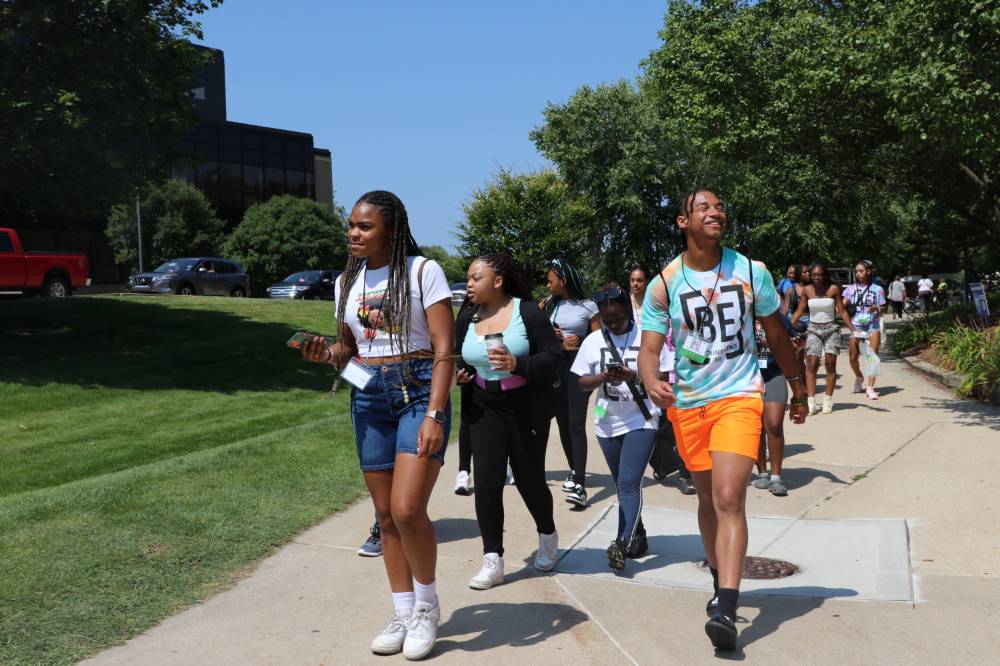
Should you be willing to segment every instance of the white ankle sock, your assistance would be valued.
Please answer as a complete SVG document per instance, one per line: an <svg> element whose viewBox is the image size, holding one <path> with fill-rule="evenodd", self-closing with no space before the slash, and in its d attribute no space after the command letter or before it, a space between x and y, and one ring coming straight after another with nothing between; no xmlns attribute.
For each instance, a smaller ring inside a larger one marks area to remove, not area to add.
<svg viewBox="0 0 1000 666"><path fill-rule="evenodd" d="M396 612L399 615L411 617L415 602L415 592L402 592L400 593L392 593L393 604Z"/></svg>
<svg viewBox="0 0 1000 666"><path fill-rule="evenodd" d="M436 580L428 584L422 584L414 579L413 581L415 593L415 604L425 604L433 608L438 602L436 591Z"/></svg>
<svg viewBox="0 0 1000 666"><path fill-rule="evenodd" d="M781 481L781 476L778 474L773 474L769 477L771 482L777 481Z"/></svg>

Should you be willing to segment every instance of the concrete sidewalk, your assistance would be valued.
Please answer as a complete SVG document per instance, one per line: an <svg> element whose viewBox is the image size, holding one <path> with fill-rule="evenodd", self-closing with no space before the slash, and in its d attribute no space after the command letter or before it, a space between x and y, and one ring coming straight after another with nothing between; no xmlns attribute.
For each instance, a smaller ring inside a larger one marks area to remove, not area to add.
<svg viewBox="0 0 1000 666"><path fill-rule="evenodd" d="M643 503L653 552L614 575L601 560L608 538L601 518L614 515L615 494L596 441L591 445L589 484L594 506L581 512L571 510L558 486L567 465L556 438L549 442L548 462L562 549L568 549L554 573L542 574L529 567L538 537L514 487L506 491L506 584L483 593L466 587L482 557L472 498L452 494L458 451L450 450L430 507L439 536L439 590L443 613L437 646L428 660L440 664L487 658L492 664L697 664L725 658L761 663L995 664L1000 658L997 601L1000 597L1000 408L958 400L895 360L884 359L879 401L850 394L851 372L844 354L837 365L843 377L833 414L813 416L805 426L786 425L786 498L748 489L752 551L802 565L802 572L741 595L740 652L716 656L703 630L710 578L696 566L701 554L693 518L695 500L647 478ZM373 519L370 502L365 500L302 534L231 590L167 620L145 634L84 663L107 665L336 664L403 663L403 656L377 657L368 652L368 643L392 611L382 562L355 555Z"/></svg>

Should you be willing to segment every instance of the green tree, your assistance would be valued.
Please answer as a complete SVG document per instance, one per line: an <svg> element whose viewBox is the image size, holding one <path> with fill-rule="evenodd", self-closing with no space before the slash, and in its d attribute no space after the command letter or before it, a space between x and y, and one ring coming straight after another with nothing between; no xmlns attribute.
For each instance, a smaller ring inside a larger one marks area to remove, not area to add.
<svg viewBox="0 0 1000 666"><path fill-rule="evenodd" d="M425 245L420 247L426 257L437 261L441 266L449 283L466 282L468 263L467 259L449 254L447 250L441 246L437 245Z"/></svg>
<svg viewBox="0 0 1000 666"><path fill-rule="evenodd" d="M161 184L149 187L141 200L144 260L147 269L171 258L218 254L222 242L225 223L219 218L205 195L193 185L183 180L171 179ZM115 253L115 260L134 269L138 267L138 236L134 202L117 204L111 208L105 233Z"/></svg>
<svg viewBox="0 0 1000 666"><path fill-rule="evenodd" d="M162 173L172 157L171 149L196 122L191 91L195 86L195 70L209 56L188 42L189 37L202 37L200 26L194 18L222 0L14 0L0 3L0 146L0 213L27 218L63 214L73 217L99 216L129 188Z"/></svg>
<svg viewBox="0 0 1000 666"><path fill-rule="evenodd" d="M595 87L583 86L563 105L548 105L544 113L544 124L530 133L538 149L558 166L560 174L575 194L584 198L595 207L597 224L582 231L592 251L591 264L598 265L601 278L614 278L621 281L630 264L641 263L655 270L678 252L682 241L675 225L674 199L694 182L703 180L707 165L690 154L685 143L669 135L645 95L626 81Z"/></svg>
<svg viewBox="0 0 1000 666"><path fill-rule="evenodd" d="M470 200L463 205L465 220L460 223L458 233L460 254L469 257L500 251L508 251L515 257L530 285L544 282L545 266L552 258L561 258L578 265L585 278L593 278L593 259L588 242L588 230L596 227L596 213L586 200L572 192L563 180L552 171L516 175L502 168L486 186L474 192Z"/></svg>
<svg viewBox="0 0 1000 666"><path fill-rule="evenodd" d="M344 209L336 205L333 210L313 200L289 195L279 195L247 210L241 222L229 236L224 245L224 252L241 263L250 277L252 293L262 294L268 285L296 271L311 269L337 268L344 265L347 259L346 216Z"/></svg>

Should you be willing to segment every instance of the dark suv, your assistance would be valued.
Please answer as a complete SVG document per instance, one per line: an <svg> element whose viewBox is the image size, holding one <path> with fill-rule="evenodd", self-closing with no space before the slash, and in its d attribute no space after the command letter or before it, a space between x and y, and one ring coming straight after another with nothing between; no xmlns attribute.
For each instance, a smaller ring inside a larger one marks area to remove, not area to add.
<svg viewBox="0 0 1000 666"><path fill-rule="evenodd" d="M334 300L335 283L342 271L336 270L307 270L294 273L266 288L270 298L317 300Z"/></svg>
<svg viewBox="0 0 1000 666"><path fill-rule="evenodd" d="M233 261L215 257L202 257L200 258L184 258L167 261L151 272L134 274L129 277L128 286L131 292L188 295L210 295L240 297L246 297L250 294L248 277L240 265Z"/></svg>

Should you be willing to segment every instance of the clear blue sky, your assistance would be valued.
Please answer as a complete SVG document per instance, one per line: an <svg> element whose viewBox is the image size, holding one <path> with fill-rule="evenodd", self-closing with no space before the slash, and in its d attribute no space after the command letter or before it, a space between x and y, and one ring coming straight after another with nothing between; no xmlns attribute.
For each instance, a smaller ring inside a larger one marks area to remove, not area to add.
<svg viewBox="0 0 1000 666"><path fill-rule="evenodd" d="M417 242L454 248L453 230L462 217L462 204L502 166L526 172L546 165L527 135L540 122L547 102L564 103L579 86L635 78L641 60L657 46L667 0L558 0L458 1L231 0L201 17L205 44L225 51L229 120L311 133L317 145L333 152L335 199L347 208L367 189L390 189L405 202Z"/></svg>

